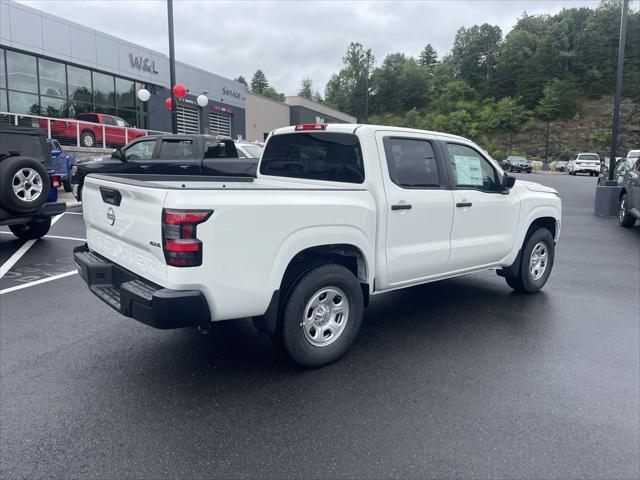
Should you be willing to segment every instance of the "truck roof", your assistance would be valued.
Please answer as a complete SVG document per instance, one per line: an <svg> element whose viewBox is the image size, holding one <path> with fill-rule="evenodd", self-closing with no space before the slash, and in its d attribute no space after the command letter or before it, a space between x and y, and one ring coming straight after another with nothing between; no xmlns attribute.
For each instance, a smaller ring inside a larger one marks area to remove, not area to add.
<svg viewBox="0 0 640 480"><path fill-rule="evenodd" d="M463 137L446 133L401 127L364 124L330 123L325 125L327 126L322 131L341 133L354 133L358 130L370 131L391 130L399 132L403 132L421 134L427 134L435 136L439 136L468 142L469 140ZM293 133L300 130L296 130L296 126L289 126L276 129L272 131L272 135L276 135L286 133Z"/></svg>

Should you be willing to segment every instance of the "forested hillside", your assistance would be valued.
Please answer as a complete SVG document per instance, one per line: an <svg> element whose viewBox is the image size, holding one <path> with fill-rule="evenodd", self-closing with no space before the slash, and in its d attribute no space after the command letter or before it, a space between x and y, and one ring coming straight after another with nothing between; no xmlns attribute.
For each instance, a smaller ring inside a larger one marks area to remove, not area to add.
<svg viewBox="0 0 640 480"><path fill-rule="evenodd" d="M596 8L571 8L554 15L523 15L506 37L499 27L487 24L459 29L451 52L440 59L429 43L417 59L399 52L386 56L377 68L374 53L359 43L351 43L343 59L344 66L326 85L324 103L359 117L359 121L450 132L472 138L498 159L515 150L536 157L544 157L547 129L549 133L549 159L572 156L576 151L591 150L607 155L611 124L612 100L615 84L621 6L618 0L605 0ZM629 13L623 89L624 103L618 155L631 146L640 146L640 12Z"/></svg>

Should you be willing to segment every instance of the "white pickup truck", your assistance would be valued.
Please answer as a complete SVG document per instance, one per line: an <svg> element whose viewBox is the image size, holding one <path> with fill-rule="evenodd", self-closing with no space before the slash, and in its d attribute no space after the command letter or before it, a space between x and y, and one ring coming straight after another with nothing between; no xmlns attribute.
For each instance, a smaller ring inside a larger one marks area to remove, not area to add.
<svg viewBox="0 0 640 480"><path fill-rule="evenodd" d="M340 124L307 124L278 129L269 136L255 179L134 175L88 175L83 196L87 243L73 251L77 268L93 293L122 314L158 328L206 326L215 321L252 317L258 328L272 335L296 363L311 368L337 360L354 341L370 296L397 289L494 268L516 292L534 293L544 286L551 272L561 221L561 199L555 190L535 183L520 181L502 171L496 162L471 141L454 135L392 127Z"/></svg>

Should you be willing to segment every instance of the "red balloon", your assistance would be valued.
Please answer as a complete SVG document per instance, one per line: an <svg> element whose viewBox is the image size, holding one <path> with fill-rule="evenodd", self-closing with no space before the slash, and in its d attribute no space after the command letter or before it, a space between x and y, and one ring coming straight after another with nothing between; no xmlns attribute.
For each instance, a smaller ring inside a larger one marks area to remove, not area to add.
<svg viewBox="0 0 640 480"><path fill-rule="evenodd" d="M173 87L173 93L175 97L181 98L185 96L187 92L187 91L186 87L182 84L177 83Z"/></svg>
<svg viewBox="0 0 640 480"><path fill-rule="evenodd" d="M171 110L172 104L170 96L169 98L166 98L165 103L164 101L165 107L169 110Z"/></svg>

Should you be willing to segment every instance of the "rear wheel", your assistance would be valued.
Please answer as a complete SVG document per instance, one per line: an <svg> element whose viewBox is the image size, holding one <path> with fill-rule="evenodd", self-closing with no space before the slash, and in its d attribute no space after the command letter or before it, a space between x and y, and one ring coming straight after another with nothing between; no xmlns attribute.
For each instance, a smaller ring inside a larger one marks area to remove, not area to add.
<svg viewBox="0 0 640 480"><path fill-rule="evenodd" d="M64 180L63 181L63 187L65 192L72 192L72 186L69 178L68 178Z"/></svg>
<svg viewBox="0 0 640 480"><path fill-rule="evenodd" d="M618 215L619 224L623 227L627 228L635 226L636 219L633 215L628 212L627 205L627 197L626 193L623 193L620 198L619 204Z"/></svg>
<svg viewBox="0 0 640 480"><path fill-rule="evenodd" d="M300 278L285 301L278 334L285 350L294 362L304 367L320 367L335 361L345 353L357 335L362 320L363 310L363 296L360 284L352 272L343 266L334 264L327 264L314 268Z"/></svg>
<svg viewBox="0 0 640 480"><path fill-rule="evenodd" d="M550 231L545 228L539 228L532 233L525 242L522 251L520 265L517 271L516 275L506 277L507 284L513 289L518 292L525 293L534 293L541 289L546 283L549 277L554 263L555 247L553 236Z"/></svg>
<svg viewBox="0 0 640 480"><path fill-rule="evenodd" d="M27 240L40 238L48 233L51 226L51 217L40 220L33 220L25 224L9 225L9 228L15 236L21 239Z"/></svg>
<svg viewBox="0 0 640 480"><path fill-rule="evenodd" d="M86 131L81 134L80 142L81 140L81 145L84 147L95 147L96 143L96 141L95 137L92 132Z"/></svg>

